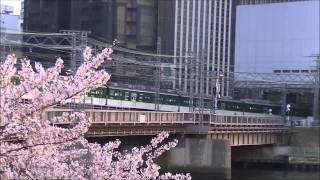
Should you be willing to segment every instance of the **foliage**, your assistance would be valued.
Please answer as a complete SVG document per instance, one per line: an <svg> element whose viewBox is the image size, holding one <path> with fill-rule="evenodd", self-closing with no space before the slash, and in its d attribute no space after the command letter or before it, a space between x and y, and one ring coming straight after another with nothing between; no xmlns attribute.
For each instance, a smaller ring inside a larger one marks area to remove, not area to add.
<svg viewBox="0 0 320 180"><path fill-rule="evenodd" d="M39 63L35 63L35 71L27 59L21 60L21 71L15 68L18 59L13 55L9 55L5 61L0 64L0 126L0 179L191 179L190 175L174 174L169 173L159 174L160 166L154 163L154 158L158 157L165 151L176 146L177 140L165 144L161 142L168 137L168 133L163 132L153 139L149 145L142 147L136 147L127 152L116 151L120 144L119 141L110 142L102 146L98 144L88 142L84 137L90 125L90 120L86 118L84 111L70 114L64 114L50 122L42 117L44 110L60 103L66 103L66 100L81 93L86 89L94 86L106 84L110 77L105 71L96 69L107 59L111 60L112 49L105 49L94 57L90 48L86 48L83 53L84 61L74 74L70 75L68 79L62 79L59 75L63 67L63 60L59 58L53 67L45 69ZM74 126L67 128L58 127L53 124L60 121L67 121ZM29 100L26 104L22 99L27 96Z"/></svg>

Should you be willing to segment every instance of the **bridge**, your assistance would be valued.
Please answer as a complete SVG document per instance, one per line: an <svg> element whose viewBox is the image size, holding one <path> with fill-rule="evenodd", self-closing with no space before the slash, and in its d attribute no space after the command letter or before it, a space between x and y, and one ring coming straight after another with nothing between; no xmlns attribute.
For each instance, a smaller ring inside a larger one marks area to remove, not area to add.
<svg viewBox="0 0 320 180"><path fill-rule="evenodd" d="M216 168L231 169L231 146L238 148L258 147L265 151L265 148L271 148L273 153L272 146L265 147L262 145L280 144L288 128L281 118L273 116L257 117L217 115L206 113L190 112L192 113L172 112L138 111L102 110L85 109L86 114L92 121L92 125L86 135L88 137L116 137L123 136L137 138L134 136L153 135L163 131L167 131L173 134L178 134L183 136L179 141L179 145L170 151L168 155L163 159L168 167L188 168L193 169L197 168L201 171L207 169L211 172ZM71 69L75 68L82 62L78 62L81 51L87 44L97 49L111 46L108 44L99 42L88 38L86 33L75 33L66 31L61 34L43 34L35 33L9 34L1 35L1 47L21 46L45 48L46 49L60 49L71 51ZM256 88L289 89L288 88L295 90L302 87L308 91L313 89L315 82L313 76L309 74L300 81L301 76L295 75L289 76L274 74L235 73L232 77L238 75L244 78L238 79L231 79L234 83L235 87ZM55 108L46 110L43 114L44 118L50 120L54 117L60 115L64 112L72 112L72 109L62 109ZM129 62L135 64L140 64L155 67L154 62L139 61L138 59L131 59L118 56L113 57L121 62ZM135 54L143 56L162 57L154 54L143 53L117 47L113 48L122 52ZM71 122L62 122L57 125L64 126L68 126ZM246 150L247 153L253 156L253 151ZM256 81L250 81L246 81L247 79Z"/></svg>
<svg viewBox="0 0 320 180"><path fill-rule="evenodd" d="M210 113L202 113L190 112L186 113L178 112L166 112L144 111L132 111L110 110L102 110L86 109L85 111L86 115L91 119L92 124L86 136L91 137L121 136L144 135L153 135L163 131L167 131L173 134L202 135L206 136L207 139L222 139L230 141L230 146L256 145L271 144L277 143L281 141L281 135L286 132L287 128L281 118L272 116L260 117L238 116L233 116L217 115ZM44 118L50 121L55 117L62 115L63 112L70 113L74 111L71 109L60 109L52 108L44 112ZM62 126L67 126L70 122L60 122L58 123L54 123Z"/></svg>

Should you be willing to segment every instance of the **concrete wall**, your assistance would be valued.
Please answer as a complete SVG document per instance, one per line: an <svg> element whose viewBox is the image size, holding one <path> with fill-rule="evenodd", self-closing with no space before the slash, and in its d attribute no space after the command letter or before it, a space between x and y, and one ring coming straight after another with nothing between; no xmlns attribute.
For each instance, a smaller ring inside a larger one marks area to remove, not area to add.
<svg viewBox="0 0 320 180"><path fill-rule="evenodd" d="M320 164L320 147L319 149L320 137L319 129L318 127L316 128L295 128L290 131L291 133L290 140L289 163L292 164Z"/></svg>
<svg viewBox="0 0 320 180"><path fill-rule="evenodd" d="M295 129L290 129L288 134L284 134L282 138L282 144L265 145L257 146L244 146L232 147L231 154L231 158L233 162L243 162L278 163L301 164L312 164L310 165L320 164L320 151L319 144L320 140L319 133L319 128L293 128Z"/></svg>
<svg viewBox="0 0 320 180"><path fill-rule="evenodd" d="M320 138L319 135L320 135L319 131L319 127L314 127L316 128L294 128L289 132L291 132L290 145L294 147L294 146L299 147L319 147Z"/></svg>

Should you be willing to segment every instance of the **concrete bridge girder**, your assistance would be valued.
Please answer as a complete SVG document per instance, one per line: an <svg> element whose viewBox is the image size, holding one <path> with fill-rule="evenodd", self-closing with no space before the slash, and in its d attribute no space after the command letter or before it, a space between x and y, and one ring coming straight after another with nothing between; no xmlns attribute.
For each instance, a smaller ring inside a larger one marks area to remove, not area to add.
<svg viewBox="0 0 320 180"><path fill-rule="evenodd" d="M270 133L260 132L262 133L248 132L244 132L242 133L211 133L207 134L207 138L210 139L224 140L228 140L229 141L231 146L237 146L256 145L277 144L283 143L282 142L282 138L278 136L282 134L278 132Z"/></svg>
<svg viewBox="0 0 320 180"><path fill-rule="evenodd" d="M218 115L203 113L204 114L194 113L170 112L138 111L124 111L84 109L86 115L92 120L92 125L87 135L93 137L112 136L149 135L156 134L162 131L167 131L176 134L200 134L208 137L212 139L228 140L232 146L254 145L267 144L272 144L277 142L276 138L271 135L285 132L287 128L284 125L281 119L274 117L258 117L230 116ZM72 112L72 109L50 109L43 113L44 118L50 120L63 112ZM196 121L195 115L202 115L208 120ZM60 125L68 126L69 122L62 122Z"/></svg>

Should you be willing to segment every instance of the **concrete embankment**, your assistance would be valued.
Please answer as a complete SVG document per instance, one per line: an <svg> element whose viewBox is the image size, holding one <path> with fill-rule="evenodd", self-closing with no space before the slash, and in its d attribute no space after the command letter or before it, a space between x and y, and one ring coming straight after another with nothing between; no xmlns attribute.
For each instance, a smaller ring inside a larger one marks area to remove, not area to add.
<svg viewBox="0 0 320 180"><path fill-rule="evenodd" d="M306 169L315 170L319 169L320 163L319 152L319 128L291 128L288 132L283 139L284 141L280 144L276 144L260 146L246 146L232 147L231 154L232 158L232 162L237 163L241 163L245 166L249 164L258 164L263 165L278 164L296 169Z"/></svg>
<svg viewBox="0 0 320 180"><path fill-rule="evenodd" d="M293 128L295 129L291 129L290 144L290 149L288 157L288 163L293 166L302 166L315 165L319 166L320 164L320 157L319 144L320 140L319 133L319 128Z"/></svg>

